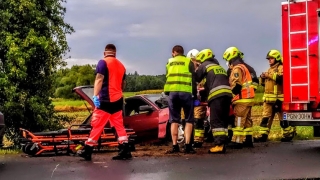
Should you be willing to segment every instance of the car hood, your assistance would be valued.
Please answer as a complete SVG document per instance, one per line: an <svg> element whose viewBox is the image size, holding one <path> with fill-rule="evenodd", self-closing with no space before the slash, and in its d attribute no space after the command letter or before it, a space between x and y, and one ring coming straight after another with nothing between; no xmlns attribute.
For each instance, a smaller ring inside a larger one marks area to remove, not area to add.
<svg viewBox="0 0 320 180"><path fill-rule="evenodd" d="M82 99L86 101L91 105L91 106L93 110L95 106L92 99L93 95L94 87L93 85L89 85L85 86L80 86L76 87L71 91L74 92L79 95Z"/></svg>

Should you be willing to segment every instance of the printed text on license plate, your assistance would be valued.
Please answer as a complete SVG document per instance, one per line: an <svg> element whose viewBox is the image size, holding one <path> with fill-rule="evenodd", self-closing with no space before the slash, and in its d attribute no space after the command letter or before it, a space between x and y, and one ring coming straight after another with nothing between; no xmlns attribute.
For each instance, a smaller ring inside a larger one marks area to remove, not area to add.
<svg viewBox="0 0 320 180"><path fill-rule="evenodd" d="M283 119L286 120L311 120L312 118L312 113L283 113Z"/></svg>

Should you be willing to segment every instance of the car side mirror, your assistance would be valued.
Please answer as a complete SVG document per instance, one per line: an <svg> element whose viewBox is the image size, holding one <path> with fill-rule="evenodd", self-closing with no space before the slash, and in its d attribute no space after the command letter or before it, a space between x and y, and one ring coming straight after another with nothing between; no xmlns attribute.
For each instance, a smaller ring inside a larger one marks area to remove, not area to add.
<svg viewBox="0 0 320 180"><path fill-rule="evenodd" d="M153 107L148 105L141 105L143 106L139 106L139 111L149 111L149 112L153 111Z"/></svg>

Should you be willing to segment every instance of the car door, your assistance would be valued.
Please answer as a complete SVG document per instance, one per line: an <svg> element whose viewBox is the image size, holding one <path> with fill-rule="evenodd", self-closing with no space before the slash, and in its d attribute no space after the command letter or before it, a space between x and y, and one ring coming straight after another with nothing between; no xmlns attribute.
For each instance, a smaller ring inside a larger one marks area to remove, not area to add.
<svg viewBox="0 0 320 180"><path fill-rule="evenodd" d="M145 101L142 97L138 96L137 97L133 97L126 99L124 123L125 127L130 128L132 128L136 133L138 137L138 139L144 141L144 140L148 140L157 139L158 137L158 116L159 118L158 112L155 108L151 111L139 111L139 107L145 105L151 105L149 102Z"/></svg>

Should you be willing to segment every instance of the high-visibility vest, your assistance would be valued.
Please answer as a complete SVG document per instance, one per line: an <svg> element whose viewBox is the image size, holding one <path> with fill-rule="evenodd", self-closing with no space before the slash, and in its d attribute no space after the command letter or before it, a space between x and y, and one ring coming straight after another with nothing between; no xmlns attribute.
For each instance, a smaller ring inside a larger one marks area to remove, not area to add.
<svg viewBox="0 0 320 180"><path fill-rule="evenodd" d="M167 72L166 78L167 78L164 88L164 92L183 92L192 93L192 74L189 70L189 64L191 63L190 59L189 59L184 56L177 56L173 58L170 58L166 66Z"/></svg>
<svg viewBox="0 0 320 180"><path fill-rule="evenodd" d="M240 68L243 73L242 80L242 86L241 93L234 96L232 100L232 102L236 101L237 102L253 102L254 100L255 94L254 87L252 84L252 80L250 72L248 70L245 65L241 64L239 64L234 67L235 68Z"/></svg>

